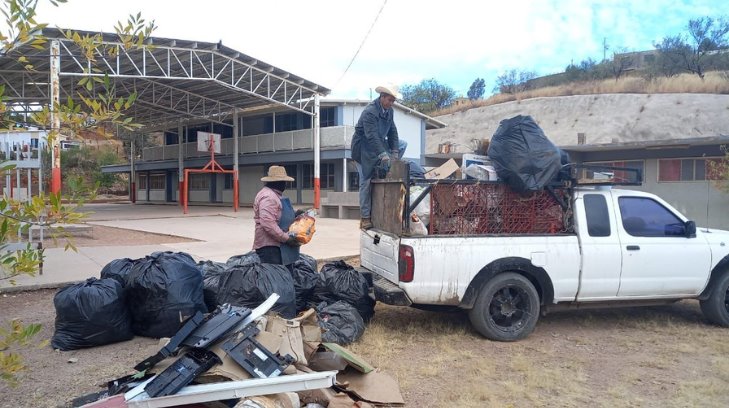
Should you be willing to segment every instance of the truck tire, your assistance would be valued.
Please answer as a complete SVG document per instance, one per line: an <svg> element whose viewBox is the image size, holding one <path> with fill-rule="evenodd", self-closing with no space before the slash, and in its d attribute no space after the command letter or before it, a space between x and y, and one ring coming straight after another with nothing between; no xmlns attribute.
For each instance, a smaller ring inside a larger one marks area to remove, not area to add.
<svg viewBox="0 0 729 408"><path fill-rule="evenodd" d="M724 327L729 327L729 269L724 269L721 274L710 289L709 299L700 301L700 306L703 313L708 320L717 325Z"/></svg>
<svg viewBox="0 0 729 408"><path fill-rule="evenodd" d="M533 284L525 277L516 273L509 272L496 275L483 286L473 307L469 312L469 319L476 330L485 337L492 340L508 342L519 340L526 337L534 330L539 316L540 306L539 296Z"/></svg>

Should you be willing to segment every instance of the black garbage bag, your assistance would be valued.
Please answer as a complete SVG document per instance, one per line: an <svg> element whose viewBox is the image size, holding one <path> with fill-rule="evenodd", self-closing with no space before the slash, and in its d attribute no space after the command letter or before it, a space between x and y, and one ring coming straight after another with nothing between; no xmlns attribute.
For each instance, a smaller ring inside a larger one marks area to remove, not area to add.
<svg viewBox="0 0 729 408"><path fill-rule="evenodd" d="M98 346L128 340L134 337L131 326L132 319L127 307L124 295L124 289L118 281L112 278L99 279L89 278L84 282L66 286L58 290L54 297L54 304L56 312L55 329L52 339L51 344L54 349L69 350Z"/></svg>
<svg viewBox="0 0 729 408"><path fill-rule="evenodd" d="M100 274L101 279L112 278L116 280L123 286L125 285L125 279L135 260L128 258L122 258L113 260L104 266L101 271Z"/></svg>
<svg viewBox="0 0 729 408"><path fill-rule="evenodd" d="M340 300L344 301L355 307L364 321L368 323L374 314L374 309L375 301L369 295L369 286L366 278L351 266L342 260L325 264L322 267L317 285L314 291L314 298L317 303L324 301L330 304Z"/></svg>
<svg viewBox="0 0 729 408"><path fill-rule="evenodd" d="M319 274L317 271L317 261L312 257L305 254L300 254L299 259L293 264L293 275L296 299L296 310L299 312L308 309L314 293L315 288L319 278Z"/></svg>
<svg viewBox="0 0 729 408"><path fill-rule="evenodd" d="M197 265L203 276L203 291L204 299L208 312L214 311L218 305L217 303L217 299L220 277L227 269L229 267L224 263L207 260L205 261L200 261Z"/></svg>
<svg viewBox="0 0 729 408"><path fill-rule="evenodd" d="M186 318L193 315L198 311L205 313L207 309L204 302L203 291L202 275L191 256L180 252L176 253L168 252L156 252L135 262L126 278L127 299L132 318L132 328L135 334L152 338L171 337L177 332Z"/></svg>
<svg viewBox="0 0 729 408"><path fill-rule="evenodd" d="M322 342L328 342L346 345L355 341L361 337L365 329L364 321L355 308L347 302L342 301L338 301L331 304L322 301L316 308L319 325L323 330L322 337Z"/></svg>
<svg viewBox="0 0 729 408"><path fill-rule="evenodd" d="M499 178L507 182L512 189L519 193L526 193L540 190L554 179L560 171L560 151L546 136L542 130L530 116L519 115L512 118L501 121L489 144L488 155L492 162Z"/></svg>
<svg viewBox="0 0 729 408"><path fill-rule="evenodd" d="M227 266L231 267L232 266L249 266L261 263L260 259L255 251L251 251L245 254L233 256L229 258L226 262Z"/></svg>
<svg viewBox="0 0 729 408"><path fill-rule="evenodd" d="M271 310L276 312L286 319L290 319L296 316L295 292L293 279L290 272L285 266L276 264L259 263L251 266L234 266L227 269L220 277L217 300L217 304L221 305L227 303L236 306L242 306L250 308L254 308L258 306L274 293L279 294L279 299Z"/></svg>

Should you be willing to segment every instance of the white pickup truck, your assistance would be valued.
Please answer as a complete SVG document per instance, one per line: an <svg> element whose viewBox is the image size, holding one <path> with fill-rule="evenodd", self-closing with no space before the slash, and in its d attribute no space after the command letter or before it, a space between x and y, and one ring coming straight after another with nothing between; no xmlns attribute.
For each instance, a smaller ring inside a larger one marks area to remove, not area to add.
<svg viewBox="0 0 729 408"><path fill-rule="evenodd" d="M495 206L473 210L474 190L463 190L447 199L441 198L439 221L431 214L429 235L410 235L401 231L391 232L376 220L377 208L373 208L374 229L361 232L361 264L365 273L372 273L375 299L389 304L420 307L451 306L467 311L474 328L486 338L501 341L514 341L525 337L533 331L540 314L565 307L663 304L685 299L698 299L705 317L714 324L729 328L729 231L700 228L659 197L647 193L608 187L578 186L570 189L561 205L563 220L549 208L537 208L531 222L552 211L551 218L565 224L557 228L544 224L540 233L527 232L509 233L484 233L472 225L503 225L509 215L497 210L518 205L502 200ZM433 191L430 200L431 210L436 211L438 195ZM522 216L529 208L511 214ZM461 222L458 228L448 227L456 221ZM387 213L388 204L380 212Z"/></svg>

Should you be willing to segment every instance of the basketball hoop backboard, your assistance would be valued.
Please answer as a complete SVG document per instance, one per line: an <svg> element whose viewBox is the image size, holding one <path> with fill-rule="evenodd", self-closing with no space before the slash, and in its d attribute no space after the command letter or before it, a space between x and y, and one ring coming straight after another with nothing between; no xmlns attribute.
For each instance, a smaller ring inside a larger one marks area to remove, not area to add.
<svg viewBox="0 0 729 408"><path fill-rule="evenodd" d="M211 142L212 139L212 146L214 150L214 153L221 153L221 135L213 133L198 131L197 134L197 150L200 151L210 152Z"/></svg>

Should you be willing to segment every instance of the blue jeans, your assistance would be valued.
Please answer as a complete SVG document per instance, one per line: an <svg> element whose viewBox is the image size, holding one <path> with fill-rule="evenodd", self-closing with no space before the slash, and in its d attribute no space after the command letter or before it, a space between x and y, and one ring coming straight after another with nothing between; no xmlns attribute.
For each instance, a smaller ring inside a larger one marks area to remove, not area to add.
<svg viewBox="0 0 729 408"><path fill-rule="evenodd" d="M365 178L360 163L355 162L359 175L359 197L361 218L371 218L371 178ZM398 160L402 158L407 147L407 141L400 139L398 146Z"/></svg>

